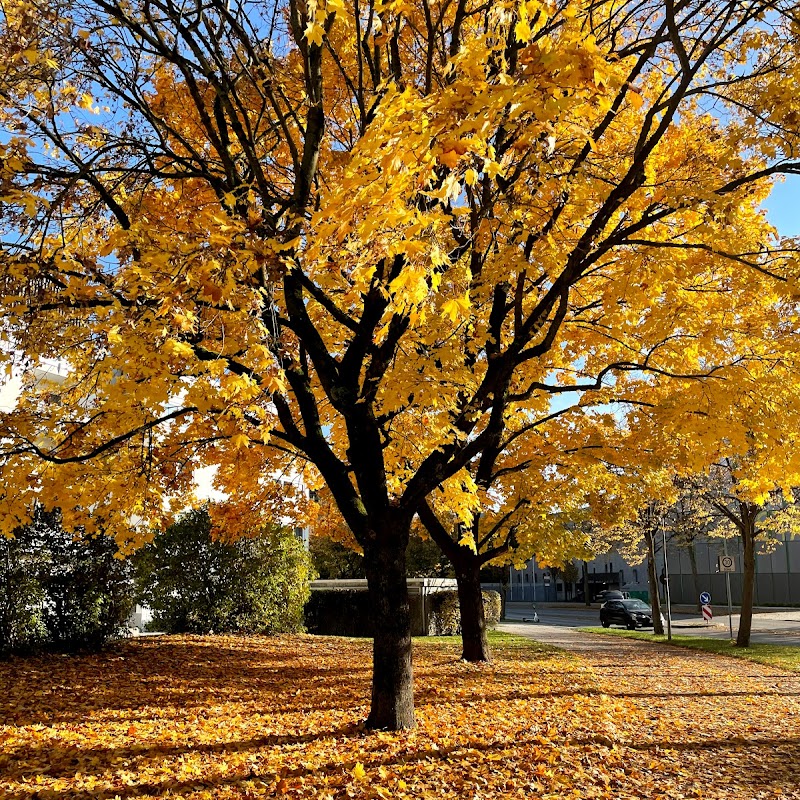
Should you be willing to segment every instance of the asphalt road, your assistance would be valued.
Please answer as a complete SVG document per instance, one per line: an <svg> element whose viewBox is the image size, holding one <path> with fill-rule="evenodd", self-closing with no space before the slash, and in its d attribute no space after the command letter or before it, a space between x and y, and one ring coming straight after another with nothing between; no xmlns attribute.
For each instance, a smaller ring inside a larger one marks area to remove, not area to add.
<svg viewBox="0 0 800 800"><path fill-rule="evenodd" d="M762 609L753 614L751 641L756 642L800 646L800 609ZM599 625L599 604L594 604L590 607L560 604L539 604L535 605L541 625L571 628ZM682 610L672 613L673 633L683 635L709 636L726 639L730 637L728 617L727 612L721 617L717 608L713 622L710 626L703 622L699 613ZM511 602L507 604L506 617L508 622L535 625L532 621L533 609L530 603ZM739 615L735 613L731 618L734 638L738 629Z"/></svg>

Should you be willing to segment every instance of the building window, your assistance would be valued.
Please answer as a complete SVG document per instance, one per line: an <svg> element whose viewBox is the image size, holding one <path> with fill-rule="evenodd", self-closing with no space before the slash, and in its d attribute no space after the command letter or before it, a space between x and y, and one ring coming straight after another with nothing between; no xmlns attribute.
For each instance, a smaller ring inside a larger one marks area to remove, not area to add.
<svg viewBox="0 0 800 800"><path fill-rule="evenodd" d="M638 576L638 570L634 568L632 571L633 571L633 582L637 584L638 584L639 581Z"/></svg>

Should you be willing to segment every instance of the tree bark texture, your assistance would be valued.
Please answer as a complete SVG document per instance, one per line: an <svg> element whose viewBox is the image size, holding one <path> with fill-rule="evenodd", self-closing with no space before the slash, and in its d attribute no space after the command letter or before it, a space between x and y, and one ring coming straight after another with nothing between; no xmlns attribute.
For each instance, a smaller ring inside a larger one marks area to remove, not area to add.
<svg viewBox="0 0 800 800"><path fill-rule="evenodd" d="M461 622L462 644L462 659L469 662L489 662L490 658L483 600L480 582L480 562L475 558L468 558L455 565Z"/></svg>
<svg viewBox="0 0 800 800"><path fill-rule="evenodd" d="M749 647L751 635L752 619L754 596L755 570L755 514L748 511L742 514L742 520L743 524L740 530L743 542L743 560L742 595L740 613L740 619L736 642L736 647Z"/></svg>
<svg viewBox="0 0 800 800"><path fill-rule="evenodd" d="M365 566L374 626L371 709L366 724L368 728L395 730L415 728L410 607L406 579L405 548L403 536L388 537L378 546L364 548Z"/></svg>
<svg viewBox="0 0 800 800"><path fill-rule="evenodd" d="M588 563L585 559L583 562L583 579L584 601L585 607L590 607L591 603L589 575L589 568Z"/></svg>
<svg viewBox="0 0 800 800"><path fill-rule="evenodd" d="M649 525L645 525L644 536L647 543L648 551L647 560L648 578L654 630L654 634L659 635L664 635L664 628L661 619L660 601L656 571L655 550L654 534Z"/></svg>

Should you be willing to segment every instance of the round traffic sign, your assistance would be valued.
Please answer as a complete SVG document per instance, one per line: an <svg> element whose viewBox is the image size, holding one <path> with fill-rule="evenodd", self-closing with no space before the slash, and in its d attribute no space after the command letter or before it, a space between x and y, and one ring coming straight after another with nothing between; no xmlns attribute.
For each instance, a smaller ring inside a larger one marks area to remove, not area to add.
<svg viewBox="0 0 800 800"><path fill-rule="evenodd" d="M711 596L709 592L704 591L700 595L700 601L701 605L705 605L710 604L711 600Z"/></svg>
<svg viewBox="0 0 800 800"><path fill-rule="evenodd" d="M724 555L720 557L720 566L723 571L734 571L735 565L734 559L732 556Z"/></svg>

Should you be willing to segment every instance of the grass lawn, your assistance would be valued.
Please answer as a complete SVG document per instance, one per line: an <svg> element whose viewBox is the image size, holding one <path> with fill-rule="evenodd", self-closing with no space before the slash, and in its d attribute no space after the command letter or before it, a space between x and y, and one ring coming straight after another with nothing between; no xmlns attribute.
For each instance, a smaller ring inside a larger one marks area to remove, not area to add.
<svg viewBox="0 0 800 800"><path fill-rule="evenodd" d="M753 643L747 648L736 647L729 639L719 639L701 636L673 635L670 643L667 638L642 631L630 631L622 629L595 627L588 627L579 629L587 632L642 640L701 650L743 659L800 673L800 646Z"/></svg>
<svg viewBox="0 0 800 800"><path fill-rule="evenodd" d="M800 800L797 720L800 716L800 677L776 677L773 669L720 659L717 668L700 654L676 648L654 661L649 648L631 643L578 657L522 638L492 634L493 662L485 666L461 663L458 639L421 639L413 641L417 729L398 733L365 731L371 675L371 641L308 636L254 637L154 637L124 641L101 654L70 657L51 655L0 662L0 796L5 800L128 800L132 798L185 798L189 800L296 798L379 800L670 800L680 798L711 800Z"/></svg>

